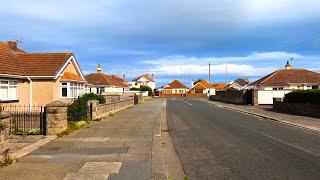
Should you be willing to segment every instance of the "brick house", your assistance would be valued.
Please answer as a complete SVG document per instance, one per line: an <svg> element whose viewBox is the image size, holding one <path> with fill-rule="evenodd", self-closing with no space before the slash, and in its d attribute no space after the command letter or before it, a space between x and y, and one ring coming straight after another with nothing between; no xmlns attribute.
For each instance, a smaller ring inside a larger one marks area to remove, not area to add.
<svg viewBox="0 0 320 180"><path fill-rule="evenodd" d="M160 89L160 96L164 97L177 96L182 96L189 92L189 88L179 81L177 80L173 80L168 84L164 86L164 87Z"/></svg>
<svg viewBox="0 0 320 180"><path fill-rule="evenodd" d="M215 93L217 90L221 90L227 87L227 84L210 84L205 80L201 80L195 83L192 80L192 87L189 93L189 95L193 96L191 95L203 96L205 97L211 95L215 95Z"/></svg>
<svg viewBox="0 0 320 180"><path fill-rule="evenodd" d="M151 88L153 92L156 87L156 83L155 74L152 74L152 76L150 79L149 74L143 74L145 75L141 75L133 79L131 83L131 88L140 88L142 86L147 86Z"/></svg>
<svg viewBox="0 0 320 180"><path fill-rule="evenodd" d="M249 81L244 79L239 78L233 81L233 82L228 85L228 89L241 90L246 89L249 84Z"/></svg>
<svg viewBox="0 0 320 180"><path fill-rule="evenodd" d="M108 75L102 72L102 68L101 64L99 64L96 73L91 73L85 76L85 78L90 85L91 83L90 92L92 92L97 94L110 95L122 95L127 91L129 90L129 86L125 80L125 77L121 78L115 75Z"/></svg>
<svg viewBox="0 0 320 180"><path fill-rule="evenodd" d="M291 65L288 61L284 69L280 69L273 72L252 83L248 87L248 89L254 89L255 93L255 104L273 104L273 98L283 98L285 94L295 90L320 89L320 75L319 73L304 69L293 69Z"/></svg>
<svg viewBox="0 0 320 180"><path fill-rule="evenodd" d="M55 100L60 100L68 102L86 92L86 82L74 54L69 52L63 53L28 53L22 50L17 46L17 42L10 41L8 42L0 42L0 101L2 106L13 105L19 105L31 106L36 105L43 106Z"/></svg>

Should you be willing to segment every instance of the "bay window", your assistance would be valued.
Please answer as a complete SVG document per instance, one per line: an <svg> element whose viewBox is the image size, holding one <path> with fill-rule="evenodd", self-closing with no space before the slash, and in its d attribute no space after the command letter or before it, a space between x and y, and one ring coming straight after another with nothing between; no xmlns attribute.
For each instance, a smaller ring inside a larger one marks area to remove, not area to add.
<svg viewBox="0 0 320 180"><path fill-rule="evenodd" d="M76 97L80 96L85 93L85 87L83 83L71 82L62 82L61 85L61 97L64 98L78 98Z"/></svg>
<svg viewBox="0 0 320 180"><path fill-rule="evenodd" d="M0 100L18 100L17 85L18 82L14 80L0 80Z"/></svg>

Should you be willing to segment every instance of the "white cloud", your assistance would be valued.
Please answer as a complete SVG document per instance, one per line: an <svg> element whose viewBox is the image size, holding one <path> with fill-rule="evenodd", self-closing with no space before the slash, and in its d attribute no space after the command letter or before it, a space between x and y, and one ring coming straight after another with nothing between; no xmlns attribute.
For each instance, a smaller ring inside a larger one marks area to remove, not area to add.
<svg viewBox="0 0 320 180"><path fill-rule="evenodd" d="M312 56L304 56L296 53L278 52L255 52L247 56L221 57L198 57L176 56L171 56L150 60L143 61L140 63L147 64L151 64L153 68L150 70L159 74L166 75L191 74L191 75L198 74L208 74L208 62L211 62L212 66L212 73L220 75L227 73L242 76L259 76L264 75L284 66L285 62L290 58L294 58L294 64L298 66L306 64L307 61L309 65L317 63L320 57ZM263 65L264 63L268 66Z"/></svg>

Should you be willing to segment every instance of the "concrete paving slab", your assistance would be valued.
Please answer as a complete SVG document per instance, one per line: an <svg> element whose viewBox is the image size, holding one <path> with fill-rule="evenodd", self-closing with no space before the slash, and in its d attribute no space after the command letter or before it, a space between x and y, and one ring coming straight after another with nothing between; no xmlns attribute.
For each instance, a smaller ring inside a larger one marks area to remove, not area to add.
<svg viewBox="0 0 320 180"><path fill-rule="evenodd" d="M122 163L120 162L86 162L83 167L79 170L79 173L92 174L106 174L115 173L119 173L119 171L121 167Z"/></svg>

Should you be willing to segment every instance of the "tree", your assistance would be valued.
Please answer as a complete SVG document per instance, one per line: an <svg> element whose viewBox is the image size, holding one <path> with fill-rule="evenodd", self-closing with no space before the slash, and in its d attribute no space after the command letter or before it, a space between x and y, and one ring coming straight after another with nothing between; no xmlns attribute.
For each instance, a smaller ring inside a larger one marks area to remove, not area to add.
<svg viewBox="0 0 320 180"><path fill-rule="evenodd" d="M148 86L141 86L140 89L142 91L148 91L148 96L152 96L152 89Z"/></svg>

